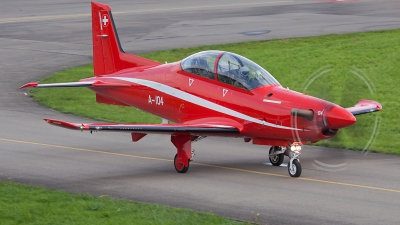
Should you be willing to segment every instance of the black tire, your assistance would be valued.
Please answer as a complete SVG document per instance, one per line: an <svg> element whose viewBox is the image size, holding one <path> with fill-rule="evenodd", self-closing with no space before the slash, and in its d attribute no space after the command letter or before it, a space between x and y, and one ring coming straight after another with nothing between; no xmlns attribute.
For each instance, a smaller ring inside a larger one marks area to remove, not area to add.
<svg viewBox="0 0 400 225"><path fill-rule="evenodd" d="M284 154L282 153L280 154L279 154L273 157L269 156L269 160L273 166L280 166L283 162L284 158ZM269 151L269 155L270 154L274 151L274 147L276 146L272 146Z"/></svg>
<svg viewBox="0 0 400 225"><path fill-rule="evenodd" d="M294 159L292 163L292 170L290 167L290 161L288 164L288 171L290 176L293 177L299 177L301 175L302 169L300 162L296 159Z"/></svg>
<svg viewBox="0 0 400 225"><path fill-rule="evenodd" d="M176 154L174 158L174 166L177 172L180 173L186 173L188 171L189 167L189 159L188 162L188 167L185 166L181 163L176 162L176 161L178 154Z"/></svg>

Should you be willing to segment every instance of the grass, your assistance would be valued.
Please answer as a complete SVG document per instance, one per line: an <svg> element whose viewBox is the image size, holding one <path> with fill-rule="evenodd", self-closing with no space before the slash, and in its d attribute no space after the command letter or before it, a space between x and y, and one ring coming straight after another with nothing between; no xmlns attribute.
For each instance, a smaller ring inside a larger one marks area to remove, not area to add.
<svg viewBox="0 0 400 225"><path fill-rule="evenodd" d="M144 224L148 225L155 224L246 224L244 223L231 220L209 213L200 213L187 209L170 207L156 204L140 203L124 200L117 200L107 196L103 196L97 197L84 194L72 194L60 191L55 191L42 188L2 181L0 181L0 224L4 225L23 224L50 224L54 225L61 224L74 224L78 225L97 224Z"/></svg>
<svg viewBox="0 0 400 225"><path fill-rule="evenodd" d="M269 71L285 87L329 100L346 107L352 106L361 99L372 99L380 102L383 106L383 110L377 113L358 116L356 125L342 130L333 138L316 144L319 145L361 150L365 148L377 152L396 154L400 154L398 141L400 137L399 115L397 111L400 107L398 99L400 79L400 29L396 30L369 32L340 35L328 35L315 37L240 43L177 49L150 53L142 56L161 62L173 62L199 51L213 49L223 50L237 53L254 61ZM145 113L137 109L97 104L93 92L82 88L75 89L35 89L31 92L34 99L44 106L53 108L65 113L70 113L99 120L134 123L159 123L161 119ZM69 69L43 79L42 83L74 81L92 76L92 65L87 65L82 67ZM374 133L375 122L379 125Z"/></svg>

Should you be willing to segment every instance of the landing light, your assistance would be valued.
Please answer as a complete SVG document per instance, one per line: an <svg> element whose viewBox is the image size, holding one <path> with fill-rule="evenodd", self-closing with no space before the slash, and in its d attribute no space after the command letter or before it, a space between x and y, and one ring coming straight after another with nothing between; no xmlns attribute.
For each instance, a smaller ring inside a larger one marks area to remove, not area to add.
<svg viewBox="0 0 400 225"><path fill-rule="evenodd" d="M301 145L300 145L296 143L292 143L294 144L290 147L291 151L300 151L301 149Z"/></svg>

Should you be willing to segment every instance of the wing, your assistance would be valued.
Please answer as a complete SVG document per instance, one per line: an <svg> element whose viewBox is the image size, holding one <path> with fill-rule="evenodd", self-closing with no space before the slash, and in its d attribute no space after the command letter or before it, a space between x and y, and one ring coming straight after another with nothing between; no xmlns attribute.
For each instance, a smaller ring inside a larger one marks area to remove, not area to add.
<svg viewBox="0 0 400 225"><path fill-rule="evenodd" d="M376 111L380 111L382 109L382 105L379 103L375 101L371 100L360 100L355 106L347 108L345 109L354 115L356 115L374 112Z"/></svg>
<svg viewBox="0 0 400 225"><path fill-rule="evenodd" d="M231 125L215 124L209 124L205 123L199 124L126 124L104 123L80 124L66 122L61 120L49 119L43 119L48 123L52 125L58 126L69 129L77 130L100 131L126 132L133 133L139 133L143 134L154 133L162 134L185 133L189 133L200 136L229 135L238 135L241 133L237 127Z"/></svg>

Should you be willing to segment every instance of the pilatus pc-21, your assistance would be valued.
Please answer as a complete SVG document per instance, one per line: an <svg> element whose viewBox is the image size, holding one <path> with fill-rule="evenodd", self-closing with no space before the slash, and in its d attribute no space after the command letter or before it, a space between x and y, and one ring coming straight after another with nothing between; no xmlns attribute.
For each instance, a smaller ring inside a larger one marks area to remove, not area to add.
<svg viewBox="0 0 400 225"><path fill-rule="evenodd" d="M246 141L254 144L272 146L269 151L269 159L273 165L278 166L282 163L285 155L289 157L288 170L291 177L299 177L301 173L299 157L301 146L307 142L315 142L335 136L339 129L352 125L356 122L355 115L377 111L382 108L378 102L367 100L361 100L352 108L343 108L330 102L283 88L275 78L263 68L245 57L233 53L213 50L196 53L178 62L164 64L123 52L121 47L109 5L92 2L92 26L94 77L81 80L77 82L65 83L39 84L35 82L24 85L20 88L87 87L96 93L96 100L100 103L135 107L174 122L173 124L111 124L107 123L85 124L76 124L53 119L44 119L50 124L76 130L130 132L134 142L138 141L146 135L154 133L171 135L171 141L177 149L174 161L175 170L180 173L186 173L193 158L191 142L203 137L214 136L242 138Z"/></svg>

